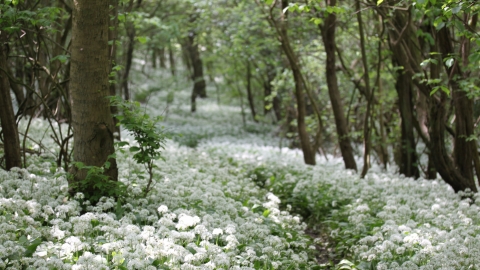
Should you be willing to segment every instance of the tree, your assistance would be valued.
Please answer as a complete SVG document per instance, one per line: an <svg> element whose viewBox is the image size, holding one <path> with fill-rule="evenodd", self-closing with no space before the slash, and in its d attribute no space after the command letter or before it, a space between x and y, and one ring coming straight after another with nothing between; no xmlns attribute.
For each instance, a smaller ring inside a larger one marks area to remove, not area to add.
<svg viewBox="0 0 480 270"><path fill-rule="evenodd" d="M109 1L85 0L74 1L73 16L71 59L70 98L72 113L72 124L74 132L74 160L88 166L102 167L108 161L111 166L106 166L103 174L111 180L118 180L118 171L115 159L110 157L114 152L114 141L113 136L114 126L107 97L109 93L109 83L108 79L110 66L108 47ZM90 195L99 191L92 185L88 186L76 185L87 177L87 171L83 169L79 170L75 166L71 168L73 175L71 192L82 192Z"/></svg>
<svg viewBox="0 0 480 270"><path fill-rule="evenodd" d="M14 114L12 102L10 94L10 86L7 72L8 68L7 64L8 50L7 42L8 38L6 31L2 29L0 33L0 118L3 137L6 169L9 170L14 167L20 167L22 166L20 150L20 145L17 126L15 122L15 114Z"/></svg>
<svg viewBox="0 0 480 270"><path fill-rule="evenodd" d="M348 126L343 109L343 105L338 87L337 77L336 73L335 52L336 44L335 40L336 18L335 13L331 12L326 18L323 26L319 24L325 49L326 57L326 77L330 99L334 115L338 140L346 169L352 169L356 171L357 169L356 163L353 155L353 151L348 132ZM336 0L326 0L328 6L335 7L336 4Z"/></svg>

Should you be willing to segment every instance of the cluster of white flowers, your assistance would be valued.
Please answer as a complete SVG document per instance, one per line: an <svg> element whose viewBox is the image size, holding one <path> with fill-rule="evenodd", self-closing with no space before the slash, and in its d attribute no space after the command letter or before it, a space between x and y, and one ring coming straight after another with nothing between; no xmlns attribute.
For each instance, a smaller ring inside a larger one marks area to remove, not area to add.
<svg viewBox="0 0 480 270"><path fill-rule="evenodd" d="M83 194L78 193L72 199L68 194L66 173L51 162L54 152L31 157L28 169L15 169L9 172L0 171L0 268L67 269L155 269L162 265L175 269L256 269L260 268L287 269L308 268L316 263L307 254L311 241L303 232L306 226L298 217L279 209L280 201L274 194L258 188L237 164L231 163L225 154L228 141L237 140L237 145L259 152L276 140L268 139L264 132L271 127L253 126L261 136L245 132L241 126L241 116L238 110L227 106L200 106L196 118L179 116L184 114L182 106L177 106L166 125L183 133L191 132L211 139L202 141L195 150L180 145L169 140L163 153L165 161L159 160L154 172L156 182L146 198L141 197L141 187L146 185L146 180L138 176L146 169L138 165L126 154L118 153L119 179L128 186L129 202L119 206L113 198L103 198L94 206L84 202L87 212L82 214ZM51 150L56 149L53 140L43 136L48 124L41 120L34 120L29 135ZM233 129L225 128L225 119L229 119ZM192 122L201 123L198 128L189 128ZM121 135L126 140L133 140L126 134ZM249 156L254 157L257 153L251 152Z"/></svg>
<svg viewBox="0 0 480 270"><path fill-rule="evenodd" d="M341 221L348 224L331 231L332 237L339 239L360 239L343 247L365 264L378 269L475 269L480 267L480 196L474 195L475 201L463 199L440 180L412 180L374 167L364 180L351 171L344 170L341 161L333 157L317 157L320 166L304 166L301 151L279 147L280 141L272 138L270 126L248 123L247 129L242 127L241 111L237 108L216 105L207 100L198 100L197 112L193 117L189 112L187 92L179 92L165 126L171 131L200 138L194 150L169 140L163 153L164 161L158 161L154 170L155 184L146 198L140 196L147 180L139 176L145 169L125 154L118 153L119 179L126 184L132 197L121 207L111 198L103 198L97 206L87 206L88 212L80 215L83 193L69 198L66 172L53 166L55 144L52 138L43 135L48 126L45 121L37 119L32 122L29 135L46 146L41 155L29 157L29 168L0 171L0 268L63 269L155 269L162 265L175 269L308 269L316 262L308 253L316 248L304 233L306 226L298 216L289 212L293 206L287 205L287 211L280 211L281 197L287 195L292 202L300 202L313 213L330 213L330 224ZM260 180L253 171L260 167L264 169L266 191L254 183ZM162 107L164 92L151 101L150 114L160 113L152 108ZM126 133L121 135L126 141L133 141ZM44 149L26 140L35 149Z"/></svg>

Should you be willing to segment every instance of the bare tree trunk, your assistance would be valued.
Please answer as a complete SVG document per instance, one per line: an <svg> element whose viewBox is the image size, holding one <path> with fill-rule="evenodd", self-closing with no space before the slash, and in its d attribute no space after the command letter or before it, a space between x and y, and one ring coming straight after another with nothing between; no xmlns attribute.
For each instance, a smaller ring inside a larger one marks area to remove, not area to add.
<svg viewBox="0 0 480 270"><path fill-rule="evenodd" d="M131 68L132 64L134 47L135 37L135 29L132 22L127 27L128 44L127 47L126 61L125 70L123 74L122 82L122 86L125 100L129 100L131 96L130 94L128 81L129 79L129 75Z"/></svg>
<svg viewBox="0 0 480 270"><path fill-rule="evenodd" d="M399 97L399 106L401 118L401 131L400 154L401 155L399 167L400 167L400 173L408 177L413 177L418 178L419 174L416 151L416 146L414 134L414 127L413 123L414 119L413 113L412 92L412 81L410 76L406 74L401 70L399 70L395 86Z"/></svg>
<svg viewBox="0 0 480 270"><path fill-rule="evenodd" d="M252 81L251 64L249 60L247 60L247 68L246 73L247 71L246 77L247 85L246 90L247 88L247 97L252 115L254 121L257 122L258 122L256 115L255 107L252 90L251 81Z"/></svg>
<svg viewBox="0 0 480 270"><path fill-rule="evenodd" d="M324 25L320 27L326 55L326 76L329 95L334 115L337 133L338 141L345 166L345 168L350 169L357 170L357 166L355 161L351 144L348 132L348 126L343 109L343 105L338 87L335 62L335 46L336 48L335 33L336 16L334 13L330 13L324 21ZM336 6L336 0L327 0L327 5L332 6Z"/></svg>
<svg viewBox="0 0 480 270"><path fill-rule="evenodd" d="M445 68L449 77L449 83L452 88L452 98L455 109L455 127L454 150L453 155L455 164L461 175L473 183L473 155L478 155L476 141L469 138L474 135L473 100L467 97L467 92L461 89L457 79L463 78L463 74L461 70L461 64L459 61L455 60L453 65L449 67L445 65ZM450 34L447 27L444 27L438 31L439 47L444 58L451 55L455 52L454 51ZM463 40L465 42L469 41Z"/></svg>
<svg viewBox="0 0 480 270"><path fill-rule="evenodd" d="M356 5L357 19L359 27L359 31L361 46L362 61L363 65L364 72L365 92L367 104L367 107L364 120L364 163L361 175L362 179L366 175L371 165L370 157L371 143L371 121L370 116L373 97L373 91L371 91L369 80L369 74L368 63L366 53L365 42L365 38L363 30L363 25L361 12L360 7L360 0L356 0Z"/></svg>
<svg viewBox="0 0 480 270"><path fill-rule="evenodd" d="M114 127L108 99L105 97L109 95L109 86L108 77L110 68L108 44L109 1L85 0L77 0L73 12L72 44L71 51L71 77L70 86L71 92L70 99L72 111L72 125L74 133L74 160L89 166L102 167L108 159L111 165L103 172L109 179L117 181L118 177L118 172L116 160L108 157L114 153L113 135ZM74 175L73 183L77 183L86 178L86 170L78 170L75 166L70 169ZM80 192L91 195L99 192L93 185L82 190L80 185L72 185L77 188L71 193Z"/></svg>
<svg viewBox="0 0 480 270"><path fill-rule="evenodd" d="M118 23L118 0L110 0L110 5L114 6L110 11L110 15L114 19L109 21L110 23L108 35L109 42L111 43L108 48L110 64L110 73L112 72L112 68L116 65L117 48L116 43L117 39ZM117 82L116 84L117 75L115 75L115 78L109 78L116 82L109 83L109 96L117 96L116 90ZM116 125L118 121L115 117L113 118L115 139L121 140L120 127ZM115 106L110 106L110 110L112 115L118 114L118 108Z"/></svg>
<svg viewBox="0 0 480 270"><path fill-rule="evenodd" d="M175 69L176 69L175 63L175 59L173 49L170 41L168 47L169 61L170 65L170 69L172 76L175 76L176 73Z"/></svg>
<svg viewBox="0 0 480 270"><path fill-rule="evenodd" d="M186 39L187 43L187 48L191 63L192 63L193 71L192 79L194 83L191 96L191 113L196 111L196 97L207 98L206 89L206 84L203 73L203 65L198 48L198 46L195 42L196 33L192 29Z"/></svg>
<svg viewBox="0 0 480 270"><path fill-rule="evenodd" d="M7 171L14 167L22 167L20 148L20 143L17 126L15 120L15 115L13 109L12 100L10 94L10 88L9 79L7 73L9 69L7 65L8 49L6 45L8 37L6 31L1 31L0 34L0 117L1 125L4 142L5 163Z"/></svg>

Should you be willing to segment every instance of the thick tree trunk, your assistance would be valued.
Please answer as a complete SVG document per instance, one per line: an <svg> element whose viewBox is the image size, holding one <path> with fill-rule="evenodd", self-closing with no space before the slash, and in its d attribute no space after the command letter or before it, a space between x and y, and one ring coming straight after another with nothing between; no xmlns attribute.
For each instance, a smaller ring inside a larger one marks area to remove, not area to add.
<svg viewBox="0 0 480 270"><path fill-rule="evenodd" d="M105 97L109 95L109 85L108 78L110 67L108 44L109 1L85 0L77 0L74 5L71 56L71 62L70 99L72 111L72 125L74 133L74 160L88 166L102 167L107 160L112 164L104 173L109 179L117 181L118 171L115 159L107 158L114 153L113 135L114 127L108 99ZM91 195L100 192L92 186L83 189L75 184L76 190L71 190L72 193L79 192ZM74 183L86 178L86 170L78 170L73 166L71 170L74 175Z"/></svg>
<svg viewBox="0 0 480 270"><path fill-rule="evenodd" d="M454 150L453 155L455 165L461 175L472 182L474 181L473 166L473 155L478 155L476 141L469 138L474 135L473 102L473 100L467 97L467 92L462 89L461 88L457 80L463 78L460 61L455 60L454 64L449 67L445 65L445 68L448 74L449 82L452 89L452 98L455 109L455 127ZM443 56L446 57L454 54L454 51L451 38L447 27L443 27L438 33L439 47Z"/></svg>
<svg viewBox="0 0 480 270"><path fill-rule="evenodd" d="M326 57L326 76L329 95L334 114L338 140L344 163L346 168L349 169L357 170L357 166L355 161L351 144L348 132L348 126L343 109L343 105L338 87L335 62L335 46L336 48L335 34L336 14L330 13L324 21L324 25L320 28L325 49ZM336 6L336 0L327 0L327 4L330 6Z"/></svg>
<svg viewBox="0 0 480 270"><path fill-rule="evenodd" d="M0 34L0 109L1 132L3 133L5 162L6 169L9 170L14 167L22 167L20 148L20 144L17 126L15 120L15 115L13 109L12 100L10 94L10 87L8 75L4 72L8 72L9 68L7 64L8 50L6 44L8 38L5 31L1 31Z"/></svg>
<svg viewBox="0 0 480 270"><path fill-rule="evenodd" d="M445 145L445 136L446 128L448 99L445 92L441 92L431 96L431 87L423 83L417 77L413 81L421 93L427 97L430 101L429 128L428 136L423 135L424 139L429 140L427 144L431 153L430 156L438 172L447 183L457 192L468 188L473 191L477 190L474 181L465 177L450 158ZM412 77L416 74L424 73L419 64L423 60L416 32L415 26L409 20L409 14L410 10L396 10L393 19L393 24L395 28L390 29L390 42L392 46L392 51L394 56L407 74ZM436 46L442 44L441 37L441 31L437 33L432 31L432 35L436 37ZM448 51L448 48L442 48L444 53ZM386 11L382 15L387 18ZM423 132L420 126L419 130Z"/></svg>
<svg viewBox="0 0 480 270"><path fill-rule="evenodd" d="M399 165L400 169L400 173L408 177L413 177L418 178L419 174L416 151L416 146L414 134L414 127L413 123L414 119L413 113L412 92L412 84L411 77L403 72L402 70L399 70L395 86L399 97L399 107L401 118L401 125L400 160Z"/></svg>

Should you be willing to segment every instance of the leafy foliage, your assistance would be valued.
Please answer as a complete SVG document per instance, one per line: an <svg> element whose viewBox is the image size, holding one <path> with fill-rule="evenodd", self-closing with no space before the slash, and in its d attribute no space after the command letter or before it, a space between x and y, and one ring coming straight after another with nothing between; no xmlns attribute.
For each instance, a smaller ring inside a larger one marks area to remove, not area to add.
<svg viewBox="0 0 480 270"><path fill-rule="evenodd" d="M145 194L149 192L153 179L153 168L155 168L154 161L161 158L161 151L164 147L166 135L157 125L163 117L159 116L152 118L141 109L139 102L125 101L118 97L115 96L110 98L112 105L118 107L123 114L114 116L118 119L117 125L122 125L134 138L138 145L129 146L129 151L134 153L133 158L138 164L143 164L147 170L149 177L149 181L147 187L145 187ZM116 144L120 147L127 146L128 142L123 141Z"/></svg>

